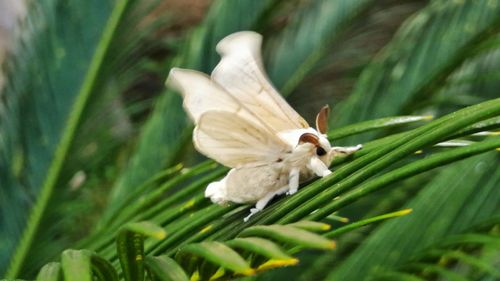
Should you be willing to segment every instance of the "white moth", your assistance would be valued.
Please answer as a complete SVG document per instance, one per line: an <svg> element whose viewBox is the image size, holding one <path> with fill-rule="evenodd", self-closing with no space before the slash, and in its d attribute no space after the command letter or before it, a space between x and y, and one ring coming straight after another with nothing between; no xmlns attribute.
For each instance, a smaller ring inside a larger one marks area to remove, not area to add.
<svg viewBox="0 0 500 281"><path fill-rule="evenodd" d="M315 175L324 177L330 174L329 166L334 157L340 154L347 155L361 149L361 145L350 147L332 147L326 137L329 107L323 107L316 117L316 129L310 127L306 121L296 112L272 86L264 73L260 50L263 37L255 32L245 31L232 34L221 40L215 48L222 58L210 77L200 72L185 69L173 68L166 83L181 92L184 99L184 107L196 126L193 133L193 141L197 151L232 169L222 180L210 183L206 189L205 196L210 198L213 203L222 204L229 202L242 203L257 203L245 221L253 214L262 210L273 197L285 193L290 195L296 193L300 182Z"/></svg>

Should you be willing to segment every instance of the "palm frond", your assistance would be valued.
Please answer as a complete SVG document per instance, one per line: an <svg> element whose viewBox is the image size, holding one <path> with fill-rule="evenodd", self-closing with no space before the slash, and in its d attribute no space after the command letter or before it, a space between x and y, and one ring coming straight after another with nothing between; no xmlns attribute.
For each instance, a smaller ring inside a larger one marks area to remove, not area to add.
<svg viewBox="0 0 500 281"><path fill-rule="evenodd" d="M374 280L390 280L386 277L402 275L405 275L426 280L427 279L459 275L462 280L478 280L490 276L494 278L500 278L500 271L498 270L494 261L498 254L495 250L500 244L500 240L497 229L499 221L497 217L476 224L468 230L447 237L439 241L418 253L406 263L392 271L378 271L375 275Z"/></svg>
<svg viewBox="0 0 500 281"><path fill-rule="evenodd" d="M448 77L473 55L469 50L473 49L494 37L499 27L499 6L497 2L477 1L452 2L447 1L434 1L405 22L393 39L362 73L352 94L344 104L344 109L339 113L338 122L342 124L379 117L411 112L405 106L415 100L422 100L431 96L442 87ZM364 140L370 139L367 135Z"/></svg>
<svg viewBox="0 0 500 281"><path fill-rule="evenodd" d="M463 162L443 170L437 178L429 183L427 187L423 188L416 198L409 202L407 206L414 210L413 214L403 221L389 222L372 233L365 243L345 260L330 276L330 281L339 278L357 278L361 280L366 277L368 272L375 267L389 270L399 264L403 264L413 255L441 239L445 239L448 235L462 231L475 223L498 213L494 206L498 205L499 199L497 195L486 199L486 194L492 195L499 181L499 173L495 171L498 164L495 155L490 154ZM351 270L354 264L361 265L368 270L362 274ZM469 169L478 165L482 166L481 170ZM460 224L453 223L460 220ZM476 176L478 173L483 176Z"/></svg>
<svg viewBox="0 0 500 281"><path fill-rule="evenodd" d="M380 279L403 280L493 278L498 274L495 267L500 196L496 189L500 181L498 161L500 110L498 65L499 61L500 0L430 1L331 1L227 0L213 2L203 22L189 31L170 24L175 14L155 15L157 0L144 2L120 0L102 3L96 1L73 3L61 0L30 2L30 11L19 46L6 63L7 83L2 93L0 131L0 179L7 188L0 189L0 274L7 270L7 278L35 278L41 280L229 280L279 267L278 274L247 277L246 280L363 280ZM231 32L251 29L266 33L264 54L271 78L286 96L314 101L318 92L330 91L319 96L332 104L346 95L357 74L362 73L353 91L335 113L336 128L327 134L332 143L363 144L363 150L332 162L333 175L304 183L296 195L276 197L266 209L244 222L250 206L234 204L227 206L212 205L202 193L207 184L222 177L227 169L194 153L189 141L192 127L182 109L180 96L167 89L158 97L161 85L154 81L151 95L136 97L146 76L163 77L173 65L210 72L219 59L214 49L217 42ZM343 69L344 92L325 85L338 82L336 70ZM388 221L383 220L408 213L392 211L411 207L411 215ZM373 59L372 54L380 49L403 20L396 34ZM89 206L101 201L103 216ZM91 211L94 217L79 220ZM300 260L304 266L291 269ZM478 228L478 221L489 222Z"/></svg>
<svg viewBox="0 0 500 281"><path fill-rule="evenodd" d="M50 259L51 255L58 253L67 241L50 242L63 225L60 215L65 205L61 204L56 208L49 207L55 202L68 202L68 182L73 174L85 165L77 165L80 150L74 148L85 142L80 131L85 125L89 112L95 112L102 102L116 95L117 90L109 92L112 78L120 72L116 69L131 70L117 62L121 55L129 55L122 52L111 52L112 45L118 43L118 38L124 27L122 22L133 5L133 1L102 2L96 1L86 2L85 6L75 3L67 3L63 1L47 1L39 3L29 3L27 20L23 25L23 31L15 52L7 61L5 72L9 79L2 93L9 99L3 103L5 108L0 126L2 133L2 166L6 172L1 175L2 181L8 188L2 190L2 214L6 214L2 221L2 239L6 248L2 250L2 266L8 265L7 259L16 251L7 276L14 276L21 271L26 274L40 265L39 256L32 256L29 260L25 259L30 252L44 252L42 259ZM99 136L107 129L95 127L94 142L99 138L105 144L110 135ZM127 87L126 83L115 83L114 86ZM136 48L138 44L131 44L130 48ZM0 272L4 272L7 268L1 267ZM25 60L31 61L26 65Z"/></svg>

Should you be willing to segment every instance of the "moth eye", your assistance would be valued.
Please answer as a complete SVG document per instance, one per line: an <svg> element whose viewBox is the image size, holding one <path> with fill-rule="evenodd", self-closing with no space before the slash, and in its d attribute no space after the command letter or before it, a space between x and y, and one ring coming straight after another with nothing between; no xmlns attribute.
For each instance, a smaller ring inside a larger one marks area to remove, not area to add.
<svg viewBox="0 0 500 281"><path fill-rule="evenodd" d="M317 147L316 152L316 153L318 156L322 156L327 154L324 148L320 147Z"/></svg>

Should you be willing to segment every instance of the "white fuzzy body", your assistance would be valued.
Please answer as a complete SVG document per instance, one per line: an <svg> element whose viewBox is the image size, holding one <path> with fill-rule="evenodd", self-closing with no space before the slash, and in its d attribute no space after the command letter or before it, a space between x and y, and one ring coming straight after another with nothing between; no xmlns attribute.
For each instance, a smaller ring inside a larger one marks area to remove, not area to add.
<svg viewBox="0 0 500 281"><path fill-rule="evenodd" d="M271 163L252 167L232 168L222 180L212 183L207 187L206 196L211 198L212 201L217 203L222 204L228 201L239 203L254 203L265 197L271 193L278 195L287 192L290 188L290 175L293 170L298 170L299 174L299 182L309 179L314 175L313 171L309 168L311 158L316 156L314 154L315 147L309 143L305 143L294 147L290 145L288 151L281 155L279 159ZM294 141L292 136L289 143L297 143L298 139ZM301 134L304 129L298 129L297 132Z"/></svg>

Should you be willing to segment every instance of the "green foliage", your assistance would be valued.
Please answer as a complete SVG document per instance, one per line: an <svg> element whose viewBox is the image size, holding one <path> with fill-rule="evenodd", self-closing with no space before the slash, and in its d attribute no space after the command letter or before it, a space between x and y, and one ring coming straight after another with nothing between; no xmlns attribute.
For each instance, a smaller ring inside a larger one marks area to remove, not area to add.
<svg viewBox="0 0 500 281"><path fill-rule="evenodd" d="M10 278L50 280L226 280L238 278L249 280L490 280L498 277L500 178L498 151L500 144L499 54L500 0L426 1L356 1L346 0L282 1L224 0L212 2L203 20L192 28L175 26L183 11L156 12L158 1L88 1L44 0L29 3L28 12L13 50L3 65L6 81L0 96L0 274ZM297 195L280 197L245 223L249 205L218 206L203 197L207 184L222 177L228 170L210 160L203 162L192 148L190 139L192 128L181 106L182 99L169 89L145 90L136 85L145 77L156 76L162 82L173 65L210 72L218 61L214 45L223 37L238 30L255 30L265 34L265 59L271 79L300 113L310 111L300 100L317 100L316 91L332 89L333 77L342 76L345 92L325 91L329 104L336 104L328 137L335 145L363 143L364 149L348 157L335 159L330 176L303 184ZM360 58L350 64L335 55ZM351 47L354 41L376 50ZM379 36L396 30L394 36Z"/></svg>
<svg viewBox="0 0 500 281"><path fill-rule="evenodd" d="M385 276L409 274L425 279L439 276L453 280L476 280L490 276L497 279L500 278L500 272L495 266L495 262L491 263L491 257L499 254L491 249L496 248L500 245L498 229L499 218L497 217L477 224L471 229L465 232L456 234L443 241L439 241L418 253L413 259L405 263L396 271L378 272L374 280L387 280Z"/></svg>

